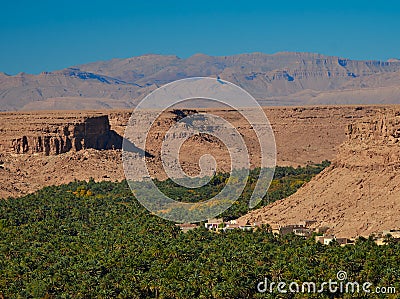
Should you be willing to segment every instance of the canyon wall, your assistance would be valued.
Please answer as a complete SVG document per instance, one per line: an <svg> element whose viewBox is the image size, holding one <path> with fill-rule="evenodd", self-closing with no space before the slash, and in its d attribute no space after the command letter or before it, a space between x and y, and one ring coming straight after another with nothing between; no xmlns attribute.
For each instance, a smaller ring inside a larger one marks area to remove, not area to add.
<svg viewBox="0 0 400 299"><path fill-rule="evenodd" d="M400 111L392 110L378 113L374 118L370 118L359 122L348 125L346 130L347 140L339 149L339 154L334 163L335 166L342 167L377 170L388 169L398 169L400 165Z"/></svg>
<svg viewBox="0 0 400 299"><path fill-rule="evenodd" d="M7 130L2 131L1 145L4 152L19 154L33 154L42 153L45 155L56 155L72 151L77 151L91 148L100 150L107 149L120 149L122 145L122 137L114 131L110 129L110 123L107 115L84 115L76 117L67 115L63 118L50 113L49 115L41 114L37 119L20 114L14 119L8 118Z"/></svg>
<svg viewBox="0 0 400 299"><path fill-rule="evenodd" d="M380 113L373 119L369 119L365 121L352 124L349 124L347 127L346 134L350 140L354 140L366 143L371 143L379 144L386 143L392 144L396 143L400 141L400 112L394 112L387 114Z"/></svg>

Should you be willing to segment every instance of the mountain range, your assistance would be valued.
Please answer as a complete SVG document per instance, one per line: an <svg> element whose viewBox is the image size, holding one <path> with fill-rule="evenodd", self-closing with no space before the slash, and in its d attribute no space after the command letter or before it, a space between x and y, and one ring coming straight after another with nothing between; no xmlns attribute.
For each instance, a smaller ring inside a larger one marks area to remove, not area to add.
<svg viewBox="0 0 400 299"><path fill-rule="evenodd" d="M253 53L228 56L209 56L202 54L197 54L185 59L170 55L146 55L123 59L115 59L79 65L52 72L46 72L36 75L22 73L12 76L0 72L0 110L5 111L21 110L100 109L109 109L132 108L151 91L174 80L197 76L218 77L238 85L246 90L258 100L261 105L266 106L346 104L381 104L400 103L400 60L392 59L385 61L362 61L311 53L282 52L274 54Z"/></svg>

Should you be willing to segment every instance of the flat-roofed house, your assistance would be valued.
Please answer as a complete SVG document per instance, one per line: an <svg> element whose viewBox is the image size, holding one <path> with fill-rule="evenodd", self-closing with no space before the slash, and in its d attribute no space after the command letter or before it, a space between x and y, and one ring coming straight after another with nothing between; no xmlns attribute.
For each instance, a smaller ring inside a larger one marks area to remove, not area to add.
<svg viewBox="0 0 400 299"><path fill-rule="evenodd" d="M312 232L309 228L301 227L302 228L297 228L293 229L293 233L298 236L307 237L311 236Z"/></svg>
<svg viewBox="0 0 400 299"><path fill-rule="evenodd" d="M303 220L298 223L300 226L309 227L314 224L318 222L315 220Z"/></svg>
<svg viewBox="0 0 400 299"><path fill-rule="evenodd" d="M220 226L224 224L223 219L221 218L215 218L213 219L209 219L205 224L205 228L209 229L213 229L217 230Z"/></svg>
<svg viewBox="0 0 400 299"><path fill-rule="evenodd" d="M185 223L179 223L181 224L176 224L176 226L178 226L184 233L190 230L192 230L199 227L197 224Z"/></svg>
<svg viewBox="0 0 400 299"><path fill-rule="evenodd" d="M396 238L394 239L400 238L400 230L396 230L392 229L393 230L383 230L382 235L384 237L388 235L390 235L394 238Z"/></svg>

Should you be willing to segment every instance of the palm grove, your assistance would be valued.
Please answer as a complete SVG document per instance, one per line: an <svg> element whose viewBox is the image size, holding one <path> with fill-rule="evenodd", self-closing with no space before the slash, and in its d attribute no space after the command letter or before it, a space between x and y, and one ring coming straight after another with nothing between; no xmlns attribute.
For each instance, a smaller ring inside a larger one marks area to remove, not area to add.
<svg viewBox="0 0 400 299"><path fill-rule="evenodd" d="M256 286L259 281L313 281L317 283L335 278L338 271L345 270L352 281L369 281L375 286L392 286L400 290L400 244L389 240L386 246L378 246L370 239L359 238L354 246L340 246L334 242L328 246L321 245L312 239L304 239L293 235L281 236L274 235L267 229L260 229L252 232L234 231L219 234L200 228L184 234L174 224L152 215L138 203L125 182L116 183L108 182L96 183L91 179L89 182L74 182L67 185L49 187L21 198L12 198L0 201L0 297L9 298L278 298L363 298L365 294L349 294L324 292L320 294L299 294L258 293ZM278 167L268 195L259 205L265 205L272 201L281 199L289 195L330 163L299 168ZM161 189L168 190L169 195L185 200L212 196L223 184L226 174L217 174L208 185L187 197L171 181L157 182ZM233 219L248 212L247 204L253 181L258 171L252 171L248 184L239 201L223 214L224 219ZM388 295L370 294L368 298L388 298Z"/></svg>

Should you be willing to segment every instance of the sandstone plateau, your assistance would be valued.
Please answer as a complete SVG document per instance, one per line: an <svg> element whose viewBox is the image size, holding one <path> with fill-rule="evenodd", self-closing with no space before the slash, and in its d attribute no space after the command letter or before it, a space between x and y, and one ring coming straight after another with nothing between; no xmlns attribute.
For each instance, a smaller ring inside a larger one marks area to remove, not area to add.
<svg viewBox="0 0 400 299"><path fill-rule="evenodd" d="M87 180L92 177L97 180L123 180L124 176L121 159L121 144L127 122L131 114L130 110L108 111L84 111L12 112L0 113L0 176L2 180L0 197L16 196L34 191L44 186L65 183L75 180ZM328 106L326 107L270 107L264 109L274 130L277 147L277 164L295 166L335 159L337 147L346 139L345 128L356 121L373 116L388 108L373 106L346 106L342 107ZM198 161L202 154L210 153L217 159L219 171L229 171L230 163L228 152L218 141L208 136L195 136L186 141L181 150L180 158L184 170L192 174L199 172ZM147 159L151 175L160 179L166 178L160 159L160 148L165 132L176 121L178 116L193 113L193 110L170 110L162 115L150 132L146 149L149 155ZM206 111L223 117L233 124L243 136L249 149L252 167L258 166L259 160L259 147L250 125L235 112L230 110L213 109Z"/></svg>

